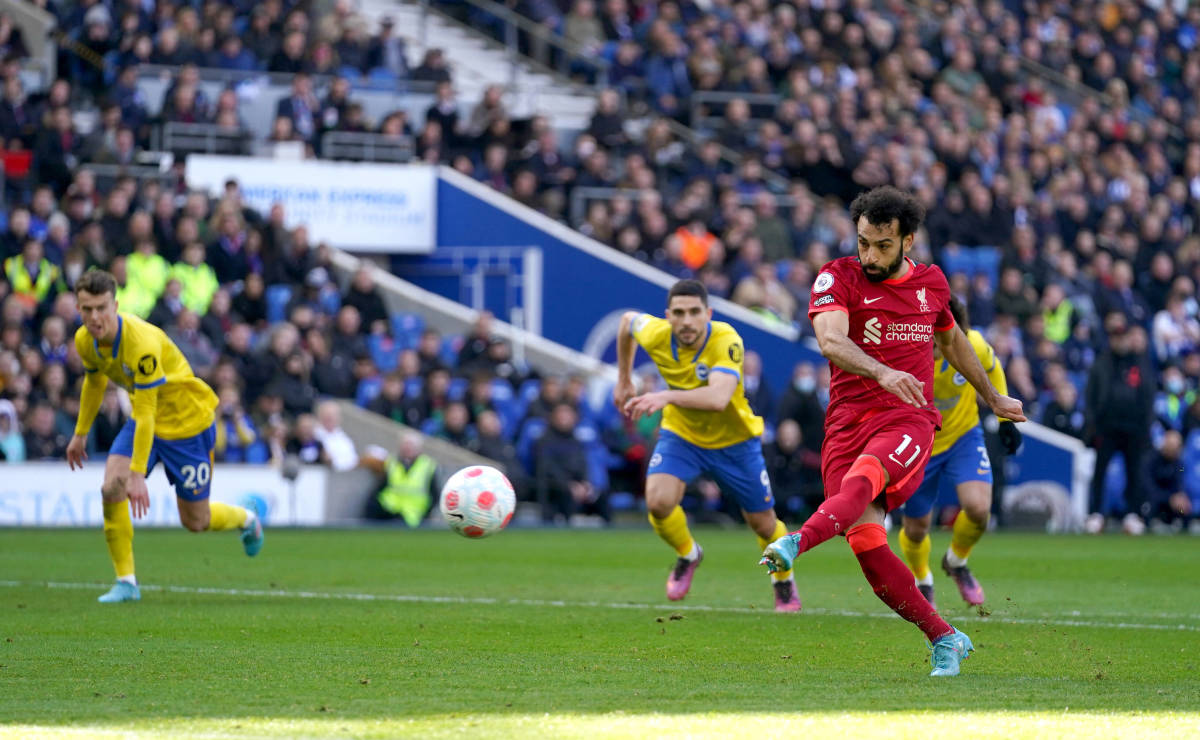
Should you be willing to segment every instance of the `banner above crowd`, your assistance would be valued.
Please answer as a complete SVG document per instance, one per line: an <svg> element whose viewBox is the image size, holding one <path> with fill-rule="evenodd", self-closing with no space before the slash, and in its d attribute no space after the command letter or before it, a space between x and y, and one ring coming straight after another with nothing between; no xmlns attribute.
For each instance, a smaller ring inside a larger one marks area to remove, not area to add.
<svg viewBox="0 0 1200 740"><path fill-rule="evenodd" d="M186 179L189 186L220 197L228 180L237 180L245 203L265 214L278 202L283 208L287 227L307 226L311 243L322 243L356 252L406 253L427 254L434 250L436 239L436 175L433 167L350 163L315 160L297 161L192 154L187 160Z"/></svg>

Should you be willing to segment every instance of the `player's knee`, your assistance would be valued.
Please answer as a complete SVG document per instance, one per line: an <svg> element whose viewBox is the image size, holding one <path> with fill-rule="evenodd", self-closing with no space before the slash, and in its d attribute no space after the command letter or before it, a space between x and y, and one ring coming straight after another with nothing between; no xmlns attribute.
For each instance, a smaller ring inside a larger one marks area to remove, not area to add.
<svg viewBox="0 0 1200 740"><path fill-rule="evenodd" d="M772 511L759 514L747 515L746 518L749 525L754 532L760 537L767 540L771 540L775 533L777 520Z"/></svg>
<svg viewBox="0 0 1200 740"><path fill-rule="evenodd" d="M181 516L181 522L184 528L191 532L202 532L207 530L210 522L210 517L206 514L185 514Z"/></svg>
<svg viewBox="0 0 1200 740"><path fill-rule="evenodd" d="M906 519L903 524L904 531L909 540L915 543L919 543L927 536L930 524L923 519Z"/></svg>
<svg viewBox="0 0 1200 740"><path fill-rule="evenodd" d="M978 524L983 524L987 522L990 516L990 502L985 502L979 501L977 502L971 502L964 504L962 509L968 519Z"/></svg>
<svg viewBox="0 0 1200 740"><path fill-rule="evenodd" d="M668 497L653 497L647 496L647 509L653 516L659 519L664 519L671 514L677 504Z"/></svg>
<svg viewBox="0 0 1200 740"><path fill-rule="evenodd" d="M104 481L101 487L102 496L104 501L111 503L123 500L127 497L127 492L126 479L121 476L112 476Z"/></svg>

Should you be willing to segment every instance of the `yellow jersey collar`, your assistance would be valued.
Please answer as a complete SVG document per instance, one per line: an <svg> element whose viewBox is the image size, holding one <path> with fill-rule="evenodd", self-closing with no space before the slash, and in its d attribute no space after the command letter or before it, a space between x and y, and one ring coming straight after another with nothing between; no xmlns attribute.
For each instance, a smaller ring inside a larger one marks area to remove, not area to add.
<svg viewBox="0 0 1200 740"><path fill-rule="evenodd" d="M111 351L111 358L114 359L118 356L120 342L122 337L123 325L123 317L118 313L118 328ZM103 357L100 353L98 342L94 337L93 342L94 348L98 357Z"/></svg>

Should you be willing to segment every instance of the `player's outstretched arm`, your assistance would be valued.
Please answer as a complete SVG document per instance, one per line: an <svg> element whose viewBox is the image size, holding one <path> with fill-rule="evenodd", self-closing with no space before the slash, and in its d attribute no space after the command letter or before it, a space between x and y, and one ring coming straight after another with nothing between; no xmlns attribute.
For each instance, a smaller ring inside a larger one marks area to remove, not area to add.
<svg viewBox="0 0 1200 740"><path fill-rule="evenodd" d="M826 311L813 316L813 324L822 355L842 370L861 376L876 380L884 389L894 394L907 404L920 408L926 405L923 383L909 373L893 369L869 356L849 338L849 316L841 311Z"/></svg>
<svg viewBox="0 0 1200 740"><path fill-rule="evenodd" d="M998 417L1022 422L1027 420L1023 413L1021 402L998 392L993 386L966 334L957 326L947 331L935 332L935 339L938 343L939 348L950 364L970 382L981 398L993 411Z"/></svg>

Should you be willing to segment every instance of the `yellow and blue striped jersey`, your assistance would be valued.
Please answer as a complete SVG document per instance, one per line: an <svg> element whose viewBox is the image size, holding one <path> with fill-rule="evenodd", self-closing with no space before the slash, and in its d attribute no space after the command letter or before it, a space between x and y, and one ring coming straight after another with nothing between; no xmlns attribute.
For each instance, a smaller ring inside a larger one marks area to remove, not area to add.
<svg viewBox="0 0 1200 740"><path fill-rule="evenodd" d="M696 352L677 346L667 319L642 313L635 318L630 329L635 339L651 358L669 387L679 390L690 390L706 385L711 373L722 372L734 375L739 382L730 401L722 411L683 408L669 403L663 410L662 427L699 447L710 449L723 448L762 435L764 422L750 408L744 394L742 369L744 350L741 338L733 327L724 322L709 322L705 340Z"/></svg>
<svg viewBox="0 0 1200 740"><path fill-rule="evenodd" d="M942 415L941 429L937 432L931 454L937 455L947 450L961 437L980 423L976 392L973 386L942 357L935 360L934 389L934 405ZM977 356L991 383L1000 394L1007 395L1007 384L1004 372L993 349L982 335L974 329L968 329L967 336Z"/></svg>
<svg viewBox="0 0 1200 740"><path fill-rule="evenodd" d="M75 345L85 370L91 376L98 373L128 391L133 402L133 417L138 426L135 439L132 469L143 473L153 437L171 440L185 439L203 432L212 425L218 400L211 388L194 374L182 352L161 329L131 314L119 313L116 337L111 347L100 347L84 326L75 333ZM95 393L103 394L104 384L85 383L81 408L99 408L99 399L88 397ZM81 412L76 434L86 434L95 417Z"/></svg>

